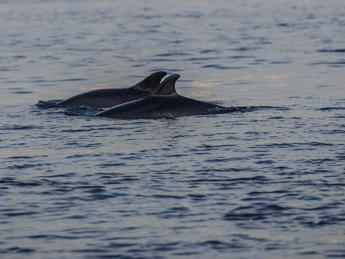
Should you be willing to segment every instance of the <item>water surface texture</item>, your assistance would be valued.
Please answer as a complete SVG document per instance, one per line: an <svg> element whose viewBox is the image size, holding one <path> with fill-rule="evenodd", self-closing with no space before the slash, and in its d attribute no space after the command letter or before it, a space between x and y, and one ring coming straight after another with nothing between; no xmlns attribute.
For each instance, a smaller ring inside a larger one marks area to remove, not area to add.
<svg viewBox="0 0 345 259"><path fill-rule="evenodd" d="M341 0L238 1L131 1L6 1L0 0L0 253L2 258L213 258L345 258L345 2ZM178 92L186 96L227 106L280 106L288 109L261 109L240 113L155 120L115 120L82 116L66 116L63 109L40 109L35 106L38 100L61 99L92 89L130 86L157 69L182 74L177 86Z"/></svg>

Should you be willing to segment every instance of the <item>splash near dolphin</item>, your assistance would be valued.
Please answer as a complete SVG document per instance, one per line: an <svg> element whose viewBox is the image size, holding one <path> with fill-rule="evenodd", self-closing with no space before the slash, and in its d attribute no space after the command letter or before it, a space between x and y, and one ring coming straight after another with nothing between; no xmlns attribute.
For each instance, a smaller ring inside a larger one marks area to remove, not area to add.
<svg viewBox="0 0 345 259"><path fill-rule="evenodd" d="M138 99L143 98L150 94L155 93L160 86L160 82L163 77L167 74L165 71L159 71L154 73L153 73L144 79L140 82L131 87L127 88L115 89L103 89L95 90L80 94L67 99L62 101L39 101L37 105L42 108L61 107L79 107L84 106L92 108L106 108Z"/></svg>

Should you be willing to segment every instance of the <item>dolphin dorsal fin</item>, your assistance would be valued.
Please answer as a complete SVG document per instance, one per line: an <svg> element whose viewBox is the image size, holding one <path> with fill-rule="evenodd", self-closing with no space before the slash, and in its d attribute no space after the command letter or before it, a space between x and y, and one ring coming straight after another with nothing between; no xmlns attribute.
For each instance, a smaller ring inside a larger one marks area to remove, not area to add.
<svg viewBox="0 0 345 259"><path fill-rule="evenodd" d="M168 77L161 83L159 88L157 92L156 91L156 95L173 95L178 93L176 93L175 84L176 82L180 76L181 75L175 74Z"/></svg>
<svg viewBox="0 0 345 259"><path fill-rule="evenodd" d="M167 74L165 71L159 71L154 73L153 73L135 85L134 84L133 88L141 90L152 93L155 93L160 86L160 82L163 77Z"/></svg>

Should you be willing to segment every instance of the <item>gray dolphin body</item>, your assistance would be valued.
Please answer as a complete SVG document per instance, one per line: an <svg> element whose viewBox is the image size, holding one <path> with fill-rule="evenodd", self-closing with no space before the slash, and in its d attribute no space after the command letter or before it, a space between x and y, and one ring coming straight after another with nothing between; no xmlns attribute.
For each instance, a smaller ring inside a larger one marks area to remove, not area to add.
<svg viewBox="0 0 345 259"><path fill-rule="evenodd" d="M160 86L160 81L167 73L163 71L159 71L150 75L140 82L133 86L128 88L116 89L105 89L95 90L77 95L62 101L52 104L51 107L76 107L85 106L93 108L107 108L111 107L138 99L146 97L150 94L155 93ZM45 102L40 101L38 105L44 106Z"/></svg>
<svg viewBox="0 0 345 259"><path fill-rule="evenodd" d="M223 113L239 111L240 107L225 107L204 102L181 96L176 93L175 86L176 81L180 76L176 74L165 79L162 83L158 91L154 94L141 99L130 102L110 108L95 115L97 116L122 119L147 119L170 118L195 115L201 115Z"/></svg>

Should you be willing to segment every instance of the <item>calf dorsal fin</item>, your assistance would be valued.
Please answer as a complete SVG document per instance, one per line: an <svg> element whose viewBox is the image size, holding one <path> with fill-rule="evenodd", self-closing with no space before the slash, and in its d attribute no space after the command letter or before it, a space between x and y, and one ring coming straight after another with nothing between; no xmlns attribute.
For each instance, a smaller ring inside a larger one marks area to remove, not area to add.
<svg viewBox="0 0 345 259"><path fill-rule="evenodd" d="M144 79L140 82L133 86L133 88L139 89L144 91L149 92L152 94L154 94L160 86L160 82L163 77L167 74L165 71L160 71L153 73Z"/></svg>
<svg viewBox="0 0 345 259"><path fill-rule="evenodd" d="M168 77L164 80L163 81L160 85L160 86L155 95L173 95L178 93L176 93L175 84L176 82L180 76L181 75L175 74Z"/></svg>

